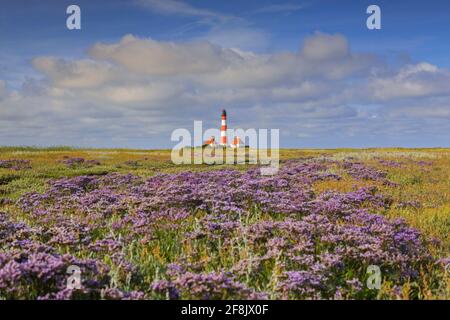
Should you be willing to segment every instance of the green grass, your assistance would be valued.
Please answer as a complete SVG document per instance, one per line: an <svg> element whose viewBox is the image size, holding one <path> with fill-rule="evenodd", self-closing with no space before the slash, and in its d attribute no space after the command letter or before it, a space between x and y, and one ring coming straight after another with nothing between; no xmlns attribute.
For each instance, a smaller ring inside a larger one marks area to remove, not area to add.
<svg viewBox="0 0 450 320"><path fill-rule="evenodd" d="M437 148L427 149L409 149L405 148L377 149L280 149L281 161L298 158L319 157L330 157L341 161L349 157L388 172L388 178L400 185L397 189L379 184L382 193L391 195L394 204L384 213L390 218L403 218L412 226L418 229L427 237L440 240L430 246L430 252L437 257L450 257L450 149ZM82 149L66 147L41 148L26 147L0 147L0 160L11 159L30 159L32 168L16 171L10 169L0 168L0 199L10 199L14 201L26 192L43 192L47 187L47 180L82 175L101 175L111 172L130 173L144 177L160 173L170 173L191 170L217 170L225 168L246 169L250 165L174 165L170 159L171 150ZM206 259L211 267L233 265L235 258L246 258L249 253L245 246L245 237L237 237L233 251L226 254L211 255L210 253L224 250L219 242L203 240L192 243L178 239L176 233L161 229L161 235L149 246L137 242L127 248L127 256L144 270L143 274L150 278L146 282L156 279L173 257L192 252L199 252L199 260ZM316 191L321 192L326 190L349 191L356 185L364 185L368 182L356 181L345 174L342 180L318 182L314 185ZM258 276L247 274L247 281L258 284L263 290L271 286L270 279L276 279L276 264L263 269ZM435 281L439 277L448 284L440 295L422 288L421 299L450 298L448 275L423 275L423 283ZM68 157L78 157L100 161L101 165L89 167L82 165L68 167L60 161ZM404 164L400 167L390 167L380 164L379 159L397 161ZM389 298L389 283L385 283L378 298ZM411 200L420 203L420 207L402 207L398 205ZM14 204L3 204L0 200L0 211L15 210ZM186 228L194 229L199 227L193 219L186 224ZM125 281L118 270L112 270L112 275L116 274L117 282ZM430 161L433 165L420 165L418 161ZM408 298L408 291L403 295ZM193 244L198 247L190 248ZM337 168L335 173L340 173Z"/></svg>

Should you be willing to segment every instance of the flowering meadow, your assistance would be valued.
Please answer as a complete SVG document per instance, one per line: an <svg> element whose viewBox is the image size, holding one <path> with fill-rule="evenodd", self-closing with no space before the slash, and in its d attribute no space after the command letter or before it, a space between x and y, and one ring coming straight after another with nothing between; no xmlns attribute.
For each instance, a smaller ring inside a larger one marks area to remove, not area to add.
<svg viewBox="0 0 450 320"><path fill-rule="evenodd" d="M275 176L261 176L258 167L247 165L173 165L170 160L170 151L114 150L81 150L65 148L40 149L0 147L0 299L450 299L449 265L450 261L450 151L446 149L297 150L281 150L281 168ZM81 271L81 289L68 288L68 266L78 266ZM381 288L371 288L367 285L370 275L367 270L372 264L381 270Z"/></svg>

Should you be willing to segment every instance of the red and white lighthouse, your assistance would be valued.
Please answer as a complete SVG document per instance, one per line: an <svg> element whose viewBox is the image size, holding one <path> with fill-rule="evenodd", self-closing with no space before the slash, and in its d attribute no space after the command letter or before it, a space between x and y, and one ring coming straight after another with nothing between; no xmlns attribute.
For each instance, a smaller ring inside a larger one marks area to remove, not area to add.
<svg viewBox="0 0 450 320"><path fill-rule="evenodd" d="M222 110L221 120L220 139L220 145L223 146L227 146L227 138L226 133L227 129L226 118L227 114L225 109Z"/></svg>

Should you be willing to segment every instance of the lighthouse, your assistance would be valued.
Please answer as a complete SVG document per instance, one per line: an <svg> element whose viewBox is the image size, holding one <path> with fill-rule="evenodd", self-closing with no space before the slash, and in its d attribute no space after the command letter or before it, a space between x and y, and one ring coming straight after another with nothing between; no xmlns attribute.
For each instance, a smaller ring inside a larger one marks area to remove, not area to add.
<svg viewBox="0 0 450 320"><path fill-rule="evenodd" d="M237 136L235 136L231 143L228 146L227 135L227 114L225 109L222 109L221 120L220 133L220 137L221 138L216 141L214 136L211 136L208 140L204 141L203 146L218 147L225 147L238 148L244 145L241 139Z"/></svg>
<svg viewBox="0 0 450 320"><path fill-rule="evenodd" d="M227 114L225 109L222 110L221 120L220 139L220 145L223 146L227 146L227 138L226 133L227 129L226 118Z"/></svg>

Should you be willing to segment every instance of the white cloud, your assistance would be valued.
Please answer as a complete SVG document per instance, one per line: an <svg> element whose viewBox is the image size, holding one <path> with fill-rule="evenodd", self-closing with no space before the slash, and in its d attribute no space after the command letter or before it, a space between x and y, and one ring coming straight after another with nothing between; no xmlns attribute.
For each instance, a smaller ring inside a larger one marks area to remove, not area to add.
<svg viewBox="0 0 450 320"><path fill-rule="evenodd" d="M141 6L162 14L175 15L182 15L200 17L212 18L225 19L226 16L210 10L195 7L187 3L181 1L173 0L135 0L136 3Z"/></svg>
<svg viewBox="0 0 450 320"><path fill-rule="evenodd" d="M375 98L382 100L401 98L419 97L444 94L450 94L450 72L444 69L440 69L436 66L426 63L417 63L419 64L405 66L396 73L382 77L371 78L369 81L369 87Z"/></svg>
<svg viewBox="0 0 450 320"><path fill-rule="evenodd" d="M199 38L202 40L206 40L223 47L232 48L238 48L242 50L252 50L263 51L268 47L270 36L265 32L254 27L249 26L244 23L238 22L240 23L227 23L219 24L210 29L206 35Z"/></svg>
<svg viewBox="0 0 450 320"><path fill-rule="evenodd" d="M254 27L254 25L245 19L234 15L229 15L206 9L200 8L183 1L175 0L134 0L136 4L153 12L165 15L177 15L190 17L191 21L174 31L174 36L179 37L183 34L191 31L197 28L197 40L205 40L226 48L238 48L246 50L263 50L267 48L269 41L269 36L266 32L259 28Z"/></svg>
<svg viewBox="0 0 450 320"><path fill-rule="evenodd" d="M387 115L393 118L399 119L400 118L408 118L431 119L435 118L440 119L450 119L450 103L445 105L427 105L411 106L395 108L387 112Z"/></svg>
<svg viewBox="0 0 450 320"><path fill-rule="evenodd" d="M174 99L183 93L183 86L174 83L160 82L155 82L146 83L148 84L143 83L112 85L102 88L98 91L93 92L89 92L89 97L98 101L110 102L121 105L133 104L134 106L138 106L142 104L146 105L148 107L158 103L163 103L170 99Z"/></svg>
<svg viewBox="0 0 450 320"><path fill-rule="evenodd" d="M47 76L55 85L68 88L93 88L101 85L114 77L113 72L108 65L86 60L71 61L50 57L39 57L32 60L33 66Z"/></svg>
<svg viewBox="0 0 450 320"><path fill-rule="evenodd" d="M238 48L225 47L205 41L179 42L164 42L127 35L115 44L96 43L89 49L89 59L63 59L56 57L36 57L32 63L41 76L24 82L20 90L7 92L6 82L0 80L0 138L12 142L43 141L49 144L88 144L107 146L114 141L120 141L130 146L170 146L170 132L177 127L190 127L195 119L206 121L205 126L217 125L217 114L222 107L229 109L231 127L250 127L281 128L283 137L294 142L297 136L313 139L320 137L329 143L378 135L400 134L404 132L420 132L420 123L428 121L421 134L430 133L450 127L441 120L448 119L450 106L450 76L448 70L426 63L419 63L396 68L380 62L380 58L369 54L353 52L344 36L316 33L306 38L298 52L260 54Z"/></svg>
<svg viewBox="0 0 450 320"><path fill-rule="evenodd" d="M341 59L347 57L349 54L349 46L347 40L341 35L332 35L320 33L316 33L316 34L305 39L304 45L302 49L302 54L306 59L311 60L318 60Z"/></svg>
<svg viewBox="0 0 450 320"><path fill-rule="evenodd" d="M135 73L141 73L151 75L159 75L161 76L168 75L193 74L218 71L240 59L240 57L235 51L228 49L224 49L218 46L205 41L190 43L159 42L151 39L143 39L137 38L131 35L126 35L118 44L103 44L99 43L95 45L88 52L94 59L110 61L120 65Z"/></svg>

